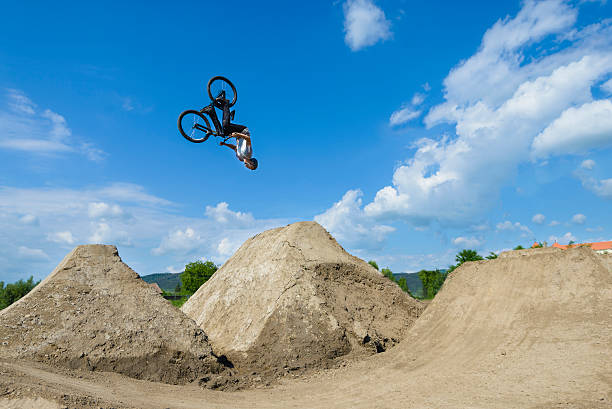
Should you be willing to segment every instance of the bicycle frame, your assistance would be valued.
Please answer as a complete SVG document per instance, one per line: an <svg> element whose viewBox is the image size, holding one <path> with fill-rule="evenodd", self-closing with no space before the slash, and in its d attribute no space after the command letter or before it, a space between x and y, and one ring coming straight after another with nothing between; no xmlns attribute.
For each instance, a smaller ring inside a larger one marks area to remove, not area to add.
<svg viewBox="0 0 612 409"><path fill-rule="evenodd" d="M225 140L230 139L226 133L226 131L223 126L218 117L215 108L220 108L223 112L223 122L229 122L230 118L232 117L232 113L229 112L229 101L225 97L225 91L222 91L220 95L211 103L200 110L200 113L208 115L211 120L212 120L214 128L214 132L210 135L216 136L220 136L225 138ZM195 125L196 128L204 132L208 132L208 130L200 125Z"/></svg>

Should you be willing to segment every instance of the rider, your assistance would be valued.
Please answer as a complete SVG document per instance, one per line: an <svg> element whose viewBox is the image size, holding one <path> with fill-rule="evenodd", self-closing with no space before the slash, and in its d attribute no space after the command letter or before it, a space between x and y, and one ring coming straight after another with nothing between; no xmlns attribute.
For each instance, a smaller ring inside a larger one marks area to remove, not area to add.
<svg viewBox="0 0 612 409"><path fill-rule="evenodd" d="M220 142L220 145L229 147L235 151L237 157L248 169L255 170L258 166L258 160L252 157L252 147L250 133L247 127L243 125L229 123L235 111L229 112L229 105L223 94L217 98L216 102L219 104L223 111L223 129L225 134L236 138L236 145L223 142Z"/></svg>

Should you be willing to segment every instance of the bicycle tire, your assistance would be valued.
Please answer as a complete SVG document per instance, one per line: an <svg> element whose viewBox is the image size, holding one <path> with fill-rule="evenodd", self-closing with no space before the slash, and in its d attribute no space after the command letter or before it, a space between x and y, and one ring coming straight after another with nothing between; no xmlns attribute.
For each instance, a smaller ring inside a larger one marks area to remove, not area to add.
<svg viewBox="0 0 612 409"><path fill-rule="evenodd" d="M210 99L211 99L214 103L215 99L212 94L211 90L211 86L214 81L217 80L223 81L227 83L231 88L233 92L233 100L230 102L229 107L231 107L236 103L237 99L237 94L236 89L233 83L228 79L222 76L215 76L210 79L207 85L207 92Z"/></svg>
<svg viewBox="0 0 612 409"><path fill-rule="evenodd" d="M200 143L206 141L212 133L212 129L210 128L210 124L206 117L200 112L196 110L186 110L179 115L178 122L178 127L181 134L185 138L191 142L196 143ZM191 133L185 132L182 125L182 121L184 117L189 114L193 114L202 119L206 127L210 132L206 132L201 130L196 130L206 135L201 138L194 138L194 127L191 128Z"/></svg>

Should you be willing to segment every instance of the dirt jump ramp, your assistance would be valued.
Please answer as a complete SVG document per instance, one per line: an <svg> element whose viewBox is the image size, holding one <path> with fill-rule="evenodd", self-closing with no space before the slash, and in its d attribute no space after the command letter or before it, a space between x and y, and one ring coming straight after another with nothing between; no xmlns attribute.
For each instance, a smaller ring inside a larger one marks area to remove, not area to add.
<svg viewBox="0 0 612 409"><path fill-rule="evenodd" d="M78 246L69 253L51 274L26 296L0 313L0 357L21 358L76 369L119 372L134 378L171 383L187 383L204 375L221 373L225 367L214 354L204 332L190 319L160 296L120 259L116 247L101 245Z"/></svg>
<svg viewBox="0 0 612 409"><path fill-rule="evenodd" d="M324 367L335 358L351 354L371 354L389 349L403 338L423 309L422 304L405 293L400 288L362 260L350 255L316 222L301 222L261 233L246 241L240 248L181 308L191 318L208 334L213 345L232 360L255 370L284 369L292 370L307 367Z"/></svg>

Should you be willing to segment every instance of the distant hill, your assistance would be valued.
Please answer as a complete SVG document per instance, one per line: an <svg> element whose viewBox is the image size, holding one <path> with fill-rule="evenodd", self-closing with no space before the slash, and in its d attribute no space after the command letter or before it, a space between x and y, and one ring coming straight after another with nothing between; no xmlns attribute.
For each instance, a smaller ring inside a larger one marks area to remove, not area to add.
<svg viewBox="0 0 612 409"><path fill-rule="evenodd" d="M142 276L141 277L145 282L150 283L157 283L162 290L170 292L173 292L178 284L180 283L180 273L158 273Z"/></svg>
<svg viewBox="0 0 612 409"><path fill-rule="evenodd" d="M419 277L418 278L418 273L393 273L394 277L398 280L401 278L405 278L408 287L411 293L415 296L421 296L423 292L423 286L421 281Z"/></svg>

